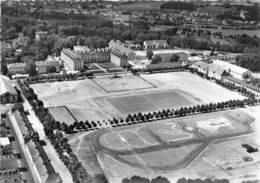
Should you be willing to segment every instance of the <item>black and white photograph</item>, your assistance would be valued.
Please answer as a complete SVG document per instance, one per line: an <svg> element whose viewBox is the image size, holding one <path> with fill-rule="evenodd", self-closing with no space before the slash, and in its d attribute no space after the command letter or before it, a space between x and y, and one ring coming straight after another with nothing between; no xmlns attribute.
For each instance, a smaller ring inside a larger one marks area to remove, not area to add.
<svg viewBox="0 0 260 183"><path fill-rule="evenodd" d="M260 0L0 0L0 40L0 183L260 183Z"/></svg>

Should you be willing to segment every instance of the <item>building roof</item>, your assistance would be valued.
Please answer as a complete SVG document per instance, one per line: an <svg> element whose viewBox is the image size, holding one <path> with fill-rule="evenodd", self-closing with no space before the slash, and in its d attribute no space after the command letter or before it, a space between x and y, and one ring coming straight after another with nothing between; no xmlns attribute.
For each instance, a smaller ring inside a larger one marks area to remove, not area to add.
<svg viewBox="0 0 260 183"><path fill-rule="evenodd" d="M5 146L10 144L9 138L7 137L0 137L0 146Z"/></svg>
<svg viewBox="0 0 260 183"><path fill-rule="evenodd" d="M63 49L62 52L72 59L75 60L80 60L80 56L75 52L69 49Z"/></svg>
<svg viewBox="0 0 260 183"><path fill-rule="evenodd" d="M16 95L17 93L13 85L10 80L5 79L7 78L1 77L0 78L0 95L2 95L6 93L14 94Z"/></svg>
<svg viewBox="0 0 260 183"><path fill-rule="evenodd" d="M213 60L213 63L212 64L219 66L226 69L226 70L230 70L229 69L233 71L234 72L240 73L242 74L249 71L248 69L232 64L229 63L221 60L216 59L218 60Z"/></svg>
<svg viewBox="0 0 260 183"><path fill-rule="evenodd" d="M109 42L109 48L113 49L111 50L116 50L114 49L118 50L118 51L123 53L127 55L128 57L130 53L131 54L135 54L132 50L124 46L123 43L122 43L118 41L116 41L116 42L112 40L112 41Z"/></svg>

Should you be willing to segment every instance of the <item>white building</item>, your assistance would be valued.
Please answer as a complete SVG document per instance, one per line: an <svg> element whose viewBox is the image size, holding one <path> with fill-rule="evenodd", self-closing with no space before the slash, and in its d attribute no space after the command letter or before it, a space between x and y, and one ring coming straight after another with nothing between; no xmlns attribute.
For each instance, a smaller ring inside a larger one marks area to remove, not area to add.
<svg viewBox="0 0 260 183"><path fill-rule="evenodd" d="M244 77L252 75L252 72L249 70L245 68L232 64L229 63L221 60L213 60L213 61L212 65L213 64L218 68L226 71L227 72L233 77L237 79L243 80L244 78Z"/></svg>
<svg viewBox="0 0 260 183"><path fill-rule="evenodd" d="M61 52L61 57L60 57L66 69L72 71L80 70L80 69L84 68L84 63L83 61L78 54L73 51L69 49L63 49Z"/></svg>
<svg viewBox="0 0 260 183"><path fill-rule="evenodd" d="M13 74L20 73L24 73L25 72L25 68L26 64L24 63L10 63L12 64L8 64L7 66L9 73Z"/></svg>

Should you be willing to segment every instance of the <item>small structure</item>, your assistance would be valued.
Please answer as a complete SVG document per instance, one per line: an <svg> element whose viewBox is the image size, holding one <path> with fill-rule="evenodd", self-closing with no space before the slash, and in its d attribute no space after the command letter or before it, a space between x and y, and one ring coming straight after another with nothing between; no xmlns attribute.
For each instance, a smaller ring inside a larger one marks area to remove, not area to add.
<svg viewBox="0 0 260 183"><path fill-rule="evenodd" d="M14 103L18 101L18 96L17 92L12 84L10 80L8 80L5 78L1 76L0 79L0 103L3 104L10 103Z"/></svg>
<svg viewBox="0 0 260 183"><path fill-rule="evenodd" d="M46 31L36 31L35 34L35 40L41 41L42 40L43 40L47 38L48 32Z"/></svg>

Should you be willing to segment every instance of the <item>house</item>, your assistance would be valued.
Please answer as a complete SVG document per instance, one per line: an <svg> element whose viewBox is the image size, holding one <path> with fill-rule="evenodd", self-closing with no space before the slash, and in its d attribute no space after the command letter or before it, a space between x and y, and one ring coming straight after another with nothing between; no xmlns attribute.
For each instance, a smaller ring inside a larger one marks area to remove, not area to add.
<svg viewBox="0 0 260 183"><path fill-rule="evenodd" d="M12 81L9 80L3 76L0 76L0 103L3 104L10 103L14 103L18 101L18 95L16 89L15 89L13 84Z"/></svg>
<svg viewBox="0 0 260 183"><path fill-rule="evenodd" d="M166 40L147 40L143 42L143 45L146 50L149 49L164 49L168 47L168 44Z"/></svg>

